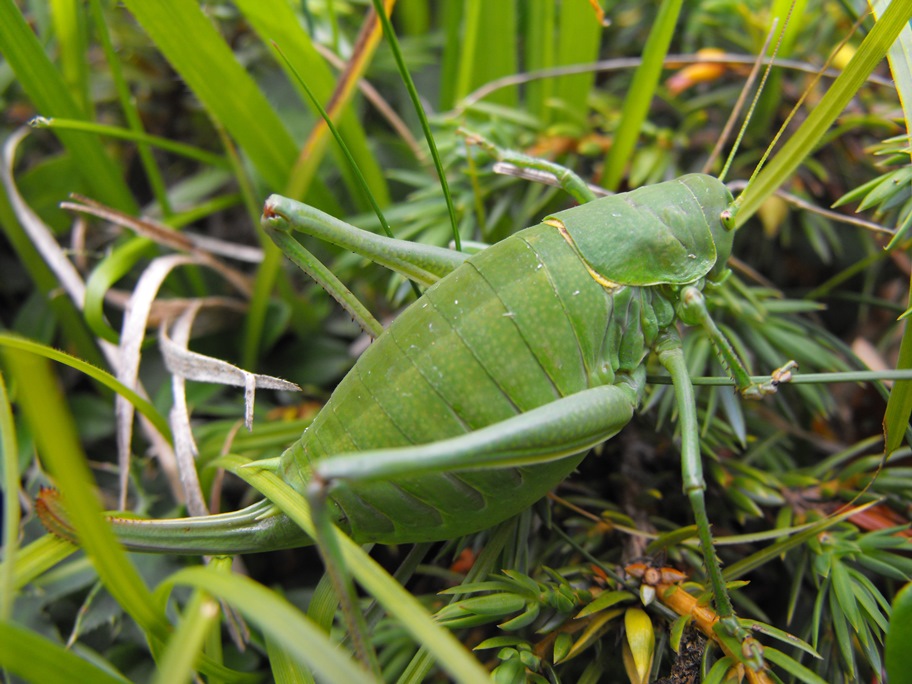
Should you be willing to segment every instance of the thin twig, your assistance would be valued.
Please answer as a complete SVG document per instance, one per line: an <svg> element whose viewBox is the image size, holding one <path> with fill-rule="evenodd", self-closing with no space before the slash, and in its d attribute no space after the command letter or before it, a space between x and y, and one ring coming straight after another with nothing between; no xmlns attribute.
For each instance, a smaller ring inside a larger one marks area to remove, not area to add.
<svg viewBox="0 0 912 684"><path fill-rule="evenodd" d="M586 73L628 70L639 66L641 58L619 58L589 63L563 66L531 71L494 80L482 86L466 96L449 115L458 115L470 108L489 95L503 88L515 86L539 80ZM668 55L664 62L665 68L674 68L680 66L695 64L710 64L749 65L755 63L755 58L751 56L731 54L719 55ZM840 72L831 68L821 72L818 67L801 61L778 59L775 64L781 68L813 74L819 73L827 78L836 78ZM872 84L890 88L894 88L893 81L872 74L867 80ZM769 62L770 58L763 58L763 64Z"/></svg>

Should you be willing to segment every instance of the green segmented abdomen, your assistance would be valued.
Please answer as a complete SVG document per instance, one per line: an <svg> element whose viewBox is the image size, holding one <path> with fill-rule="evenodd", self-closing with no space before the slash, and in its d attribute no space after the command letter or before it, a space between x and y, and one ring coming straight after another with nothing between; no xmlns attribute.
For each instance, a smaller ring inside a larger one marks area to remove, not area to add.
<svg viewBox="0 0 912 684"><path fill-rule="evenodd" d="M300 485L307 480L306 466L328 455L433 442L476 430L598 384L611 383L615 371L635 369L647 352L641 321L649 291L633 288L610 292L594 280L571 247L552 226L541 225L523 231L473 257L434 286L396 319L389 329L368 348L299 441L282 457L289 480ZM491 526L532 504L574 469L582 456L527 467L429 474L390 482L353 483L332 492L339 518L355 539L394 543L444 539Z"/></svg>

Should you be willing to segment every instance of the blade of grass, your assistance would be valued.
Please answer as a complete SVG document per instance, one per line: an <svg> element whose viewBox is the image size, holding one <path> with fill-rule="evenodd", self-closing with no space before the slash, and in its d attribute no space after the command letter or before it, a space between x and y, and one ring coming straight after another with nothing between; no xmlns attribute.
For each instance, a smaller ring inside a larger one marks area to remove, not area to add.
<svg viewBox="0 0 912 684"><path fill-rule="evenodd" d="M0 50L14 71L20 84L38 111L44 115L83 120L86 114L73 99L62 76L50 61L13 0L0 0ZM136 211L136 205L119 168L109 157L97 137L78 133L60 131L55 134L73 159L78 161L75 168L95 198L107 204L131 213Z"/></svg>
<svg viewBox="0 0 912 684"><path fill-rule="evenodd" d="M446 14L442 17L442 24L445 32L444 45L440 75L440 90L439 107L444 111L452 109L456 101L459 84L461 57L464 46L461 35L461 28L463 12L465 6L464 2L451 1L444 3L442 11Z"/></svg>
<svg viewBox="0 0 912 684"><path fill-rule="evenodd" d="M783 652L766 646L764 649L764 657L780 667L798 680L807 684L827 684L825 680Z"/></svg>
<svg viewBox="0 0 912 684"><path fill-rule="evenodd" d="M177 628L172 635L160 659L152 684L174 684L192 681L194 672L194 664L201 651L207 636L217 622L220 614L218 602L212 599L207 592L199 589L194 592L184 608Z"/></svg>
<svg viewBox="0 0 912 684"><path fill-rule="evenodd" d="M461 251L461 237L459 232L454 203L449 188L442 162L423 106L413 80L403 58L396 36L388 15L384 10L382 0L372 0L375 11L383 26L384 34L392 51L401 77L407 89L420 122L427 141L445 200L453 234L456 251Z"/></svg>
<svg viewBox="0 0 912 684"><path fill-rule="evenodd" d="M466 0L463 4L463 11L461 17L462 32L458 39L453 43L453 47L457 52L458 57L455 75L455 95L454 100L459 101L472 90L473 69L475 56L477 51L478 33L478 25L481 20L481 12L482 4L481 0Z"/></svg>
<svg viewBox="0 0 912 684"><path fill-rule="evenodd" d="M18 462L19 457L15 426L3 376L0 372L0 458L3 464L2 470L3 512L3 563L0 567L0 623L10 619L16 594L15 583L15 566L18 549L20 516L19 499L20 476Z"/></svg>
<svg viewBox="0 0 912 684"><path fill-rule="evenodd" d="M598 60L601 41L602 27L599 18L589 0L565 0L560 6L558 43L556 49L556 66L593 63ZM572 113L581 121L585 121L589 110L589 95L595 80L595 71L571 76L563 76L555 80L554 95L562 103L568 113Z"/></svg>
<svg viewBox="0 0 912 684"><path fill-rule="evenodd" d="M503 76L517 73L517 3L509 2L483 2L478 23L472 28L478 35L473 41L476 49L475 54L467 55L471 60L471 73L470 90L478 86ZM516 89L503 89L491 98L491 102L509 107L516 107L518 103L518 94Z"/></svg>
<svg viewBox="0 0 912 684"><path fill-rule="evenodd" d="M104 314L105 295L115 283L131 271L138 261L146 255L153 243L147 238L132 238L112 249L94 268L85 283L85 296L83 310L85 321L93 332L101 338L114 344L119 344L120 334L111 327Z"/></svg>
<svg viewBox="0 0 912 684"><path fill-rule="evenodd" d="M266 648L271 673L276 684L315 684L315 680L308 669L292 656L290 652L268 633L264 633L263 638Z"/></svg>
<svg viewBox="0 0 912 684"><path fill-rule="evenodd" d="M617 189L624 175L633 150L637 143L642 126L650 107L682 5L682 0L663 0L643 51L642 61L635 73L623 105L620 124L614 136L613 143L605 159L605 169L602 181L603 187L613 191Z"/></svg>
<svg viewBox="0 0 912 684"><path fill-rule="evenodd" d="M430 30L430 8L426 0L399 0L399 11L398 16L403 28L403 32L407 35L412 36L420 36L426 33Z"/></svg>
<svg viewBox="0 0 912 684"><path fill-rule="evenodd" d="M76 105L91 118L93 114L93 103L89 94L89 64L86 58L88 45L87 36L86 18L80 3L73 0L50 0L50 9L61 74Z"/></svg>
<svg viewBox="0 0 912 684"><path fill-rule="evenodd" d="M184 585L202 589L225 600L239 610L242 614L282 647L296 660L312 667L323 680L329 682L372 682L371 678L338 648L319 627L281 596L250 579L236 574L224 574L205 567L185 568L168 578L159 586L157 592L160 596L175 586Z"/></svg>
<svg viewBox="0 0 912 684"><path fill-rule="evenodd" d="M735 216L736 227L740 227L757 211L765 199L782 184L782 179L790 176L818 145L829 128L890 48L912 16L912 2L893 2L863 41L845 69L833 83L805 121L757 176L755 180L738 199L739 208Z"/></svg>
<svg viewBox="0 0 912 684"><path fill-rule="evenodd" d="M303 29L289 2L263 2L259 0L238 0L236 4L264 43L277 45L296 68L307 75L307 84L321 103L328 101L333 92L335 81L334 76L312 44L310 37ZM339 113L338 126L342 135L358 162L369 188L382 207L389 203L389 191L383 171L376 157L372 152L364 130L349 104L351 92L348 96L334 101ZM351 193L357 201L360 196L355 181L344 164L340 162L339 167ZM293 76L285 66L285 62L280 60L293 86L298 88L303 101L310 107L310 101L300 89ZM293 181L285 189L292 194L298 182L303 187L307 186L303 178ZM317 158L309 163L318 163L323 155L310 155Z"/></svg>
<svg viewBox="0 0 912 684"><path fill-rule="evenodd" d="M113 672L111 667L101 668L78 656L62 646L33 631L10 624L0 623L0 642L3 646L0 650L0 666L29 682L41 682L45 684L64 684L72 682L91 682L95 684L129 684L130 680Z"/></svg>
<svg viewBox="0 0 912 684"><path fill-rule="evenodd" d="M78 547L70 542L52 535L46 535L18 550L13 567L13 588L17 591L78 550ZM6 573L7 560L5 557L0 572Z"/></svg>
<svg viewBox="0 0 912 684"><path fill-rule="evenodd" d="M66 130L96 133L101 136L132 141L139 146L151 145L180 156L219 168L230 168L230 164L223 156L208 152L197 147L185 144L158 136L148 134L140 130L85 121L59 118L38 117L28 122L32 127L38 129Z"/></svg>
<svg viewBox="0 0 912 684"><path fill-rule="evenodd" d="M556 4L550 0L528 0L528 10L525 17L526 21L525 31L526 35L524 62L526 71L531 71L552 68L556 65L554 41L550 39L557 32ZM526 87L525 108L544 122L548 103L554 92L554 81L550 79L541 79L529 83ZM562 7L569 3L562 3Z"/></svg>
<svg viewBox="0 0 912 684"><path fill-rule="evenodd" d="M447 670L455 680L469 684L488 680L488 675L455 637L432 619L421 604L358 546L344 535L338 534L338 540L348 569L361 585L425 647L435 655L440 666ZM314 532L306 502L298 493L274 473L237 456L229 456L220 460L222 464L260 491L313 537Z"/></svg>

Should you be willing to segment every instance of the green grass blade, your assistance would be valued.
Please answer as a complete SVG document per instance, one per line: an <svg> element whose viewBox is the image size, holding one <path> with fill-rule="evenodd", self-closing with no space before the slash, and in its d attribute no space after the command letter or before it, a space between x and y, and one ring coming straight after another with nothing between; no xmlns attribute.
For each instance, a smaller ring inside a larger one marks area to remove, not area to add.
<svg viewBox="0 0 912 684"><path fill-rule="evenodd" d="M550 0L527 0L528 10L526 14L526 36L524 60L527 71L533 71L555 67L555 45L551 37L557 32L556 4ZM538 79L526 85L525 108L544 121L547 110L547 103L554 93L554 79ZM562 3L561 7L573 3Z"/></svg>
<svg viewBox="0 0 912 684"><path fill-rule="evenodd" d="M802 125L758 175L754 181L737 200L740 206L735 217L736 225L740 227L759 209L765 199L782 184L782 179L789 177L820 143L829 128L890 48L912 16L912 3L899 1L892 3L864 40L845 69L833 83Z"/></svg>
<svg viewBox="0 0 912 684"><path fill-rule="evenodd" d="M0 571L0 623L10 619L16 594L15 583L15 565L18 549L20 512L18 494L20 478L18 462L18 448L15 425L3 376L0 372L0 459L2 459L3 523L2 535L3 561Z"/></svg>
<svg viewBox="0 0 912 684"><path fill-rule="evenodd" d="M603 185L606 189L616 190L624 176L631 154L637 143L642 126L650 107L683 2L679 0L663 0L643 51L642 61L635 73L624 103L619 126L614 136L614 141L606 158Z"/></svg>
<svg viewBox="0 0 912 684"><path fill-rule="evenodd" d="M86 16L82 9L82 4L73 0L50 0L51 15L60 63L60 70L71 96L81 110L92 117L93 104L89 95L89 64L85 57L88 43L87 36Z"/></svg>
<svg viewBox="0 0 912 684"><path fill-rule="evenodd" d="M130 680L110 670L100 668L58 644L35 632L10 624L0 623L0 666L27 681L45 684L70 684L74 682L90 682L94 684L129 684Z"/></svg>
<svg viewBox="0 0 912 684"><path fill-rule="evenodd" d="M588 64L598 60L601 43L602 27L592 6L588 0L566 0L560 3L559 30L556 49L556 65ZM575 114L579 121L585 121L589 111L589 95L595 80L595 71L569 76L563 76L555 80L554 91L555 96L563 105L567 111Z"/></svg>
<svg viewBox="0 0 912 684"><path fill-rule="evenodd" d="M399 6L398 17L403 27L403 30L406 35L422 35L428 32L430 28L430 8L426 0L399 0L398 4Z"/></svg>
<svg viewBox="0 0 912 684"><path fill-rule="evenodd" d="M420 122L433 159L447 207L455 244L456 251L461 251L461 237L459 233L454 203L450 193L445 171L423 106L413 80L408 70L401 52L396 35L389 18L385 12L382 0L372 0L374 8L383 27L384 34L395 58L400 75L407 89Z"/></svg>
<svg viewBox="0 0 912 684"><path fill-rule="evenodd" d="M78 547L70 542L51 535L46 535L18 550L13 565L13 588L17 591L51 568L77 551ZM6 572L7 560L5 556L2 565L2 573Z"/></svg>
<svg viewBox="0 0 912 684"><path fill-rule="evenodd" d="M831 578L833 590L842 613L856 633L861 629L861 612L852 588L852 581L847 569L841 560L835 560L831 565Z"/></svg>
<svg viewBox="0 0 912 684"><path fill-rule="evenodd" d="M489 680L486 672L451 633L438 625L427 613L421 604L356 544L343 535L338 534L343 556L348 569L361 585L426 648L433 653L441 667L447 670L456 681L472 684ZM264 494L308 533L313 537L314 531L307 506L301 495L276 475L257 465L234 455L221 459L224 465Z"/></svg>
<svg viewBox="0 0 912 684"><path fill-rule="evenodd" d="M177 628L169 640L152 682L154 684L175 684L192 681L194 672L194 664L200 653L207 636L217 622L220 614L218 603L204 591L198 588L193 594L182 612L182 616Z"/></svg>
<svg viewBox="0 0 912 684"><path fill-rule="evenodd" d="M801 682L809 684L827 684L825 680L786 654L776 649L771 648L767 646L763 649L764 657L774 664L777 665Z"/></svg>
<svg viewBox="0 0 912 684"><path fill-rule="evenodd" d="M274 2L264 2L260 0L238 0L237 5L260 38L266 45L273 43L278 46L292 64L300 71L307 74L307 84L320 102L325 102L331 97L335 84L335 77L313 45L309 36L301 25L292 8L292 4L284 1ZM378 159L373 153L364 130L352 109L348 107L338 119L338 128L356 159L371 192L381 206L387 205L390 200L388 185ZM340 170L354 198L359 197L356 181L341 162ZM299 89L302 100L310 107L310 101L301 90L287 67L286 71L293 86ZM285 63L280 60L280 64L285 68Z"/></svg>
<svg viewBox="0 0 912 684"><path fill-rule="evenodd" d="M18 349L6 348L3 353L11 378L16 382L20 409L31 425L42 461L53 475L65 499L67 511L85 549L91 558L97 571L111 593L128 613L144 628L164 637L168 625L155 607L150 592L116 541L113 532L104 521L73 418L47 361L42 358Z"/></svg>
<svg viewBox="0 0 912 684"><path fill-rule="evenodd" d="M455 99L459 100L466 96L472 90L474 65L478 39L478 26L481 20L482 0L465 0L462 15L462 34L456 38L451 47L459 55L456 73L455 90Z"/></svg>
<svg viewBox="0 0 912 684"><path fill-rule="evenodd" d="M896 596L893 603L889 629L887 633L885 647L885 665L890 684L912 684L912 651L909 647L912 642L912 584L907 584Z"/></svg>
<svg viewBox="0 0 912 684"><path fill-rule="evenodd" d="M109 373L69 354L35 341L7 333L0 333L0 347L4 347L21 350L59 362L71 367L85 374L114 391L125 398L144 416L149 420L169 443L172 441L170 427L166 419L150 402L122 383Z"/></svg>
<svg viewBox="0 0 912 684"><path fill-rule="evenodd" d="M126 0L125 4L162 53L184 80L213 118L221 124L237 142L266 183L273 188L284 188L295 160L296 146L287 129L250 75L238 62L234 54L202 12L198 3L190 0L163 0L152 3L139 0Z"/></svg>
<svg viewBox="0 0 912 684"><path fill-rule="evenodd" d="M83 120L86 114L70 95L66 82L48 58L39 42L12 0L0 0L0 51L13 69L19 82L38 111L44 115ZM97 138L76 133L60 131L56 135L72 157L79 162L75 168L96 199L111 206L132 213L136 211L136 205L120 170L112 161Z"/></svg>
<svg viewBox="0 0 912 684"><path fill-rule="evenodd" d="M268 633L264 633L263 637L269 661L271 673L276 684L314 684L315 680L308 669L291 656L288 650L284 648L281 644Z"/></svg>
<svg viewBox="0 0 912 684"><path fill-rule="evenodd" d="M480 10L477 14L477 20L471 28L475 35L472 40L475 50L471 55L466 51L466 56L470 61L470 90L496 79L517 73L517 2L479 2ZM489 98L491 102L509 107L517 106L518 96L516 88L506 88L500 90ZM468 91L461 93L466 96Z"/></svg>
<svg viewBox="0 0 912 684"><path fill-rule="evenodd" d="M303 614L278 594L243 576L224 574L202 566L183 569L171 576L160 585L159 591L165 591L177 585L184 585L202 589L225 600L236 608L248 619L279 644L295 659L310 666L327 682L366 683L372 681L368 674L359 668L356 664L331 642L326 634Z"/></svg>
<svg viewBox="0 0 912 684"><path fill-rule="evenodd" d="M463 0L446 0L441 10L443 27L445 32L444 47L440 76L440 101L439 105L442 110L448 110L452 108L457 100L462 54L464 46L461 33L461 26L464 4Z"/></svg>
<svg viewBox="0 0 912 684"><path fill-rule="evenodd" d="M883 422L884 435L885 439L884 456L886 458L903 444L909 424L909 418L912 413L912 381L896 381L889 396ZM912 369L912 333L907 319L904 323L904 330L897 362L897 369Z"/></svg>
<svg viewBox="0 0 912 684"><path fill-rule="evenodd" d="M86 280L85 297L83 307L85 320L91 330L101 338L115 344L119 344L120 336L108 323L104 313L105 295L114 284L133 269L136 264L153 245L147 238L133 237L111 250L96 266Z"/></svg>
<svg viewBox="0 0 912 684"><path fill-rule="evenodd" d="M219 168L230 168L230 164L223 156L211 153L194 146L189 145L158 136L147 134L140 130L130 129L109 125L79 120L56 118L39 117L29 122L32 127L39 129L47 128L57 131L62 130L92 133L107 137L132 141L138 144L145 144L154 146L177 155Z"/></svg>

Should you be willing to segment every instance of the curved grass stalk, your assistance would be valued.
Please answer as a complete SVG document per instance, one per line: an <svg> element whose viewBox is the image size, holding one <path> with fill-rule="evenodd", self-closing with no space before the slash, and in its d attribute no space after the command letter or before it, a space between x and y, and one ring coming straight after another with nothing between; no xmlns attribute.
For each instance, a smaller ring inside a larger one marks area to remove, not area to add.
<svg viewBox="0 0 912 684"><path fill-rule="evenodd" d="M139 144L150 145L179 156L218 168L230 168L228 161L222 156L208 152L197 147L143 132L112 125L67 118L37 116L29 121L29 125L36 129L65 130L96 134L100 136L129 141Z"/></svg>

